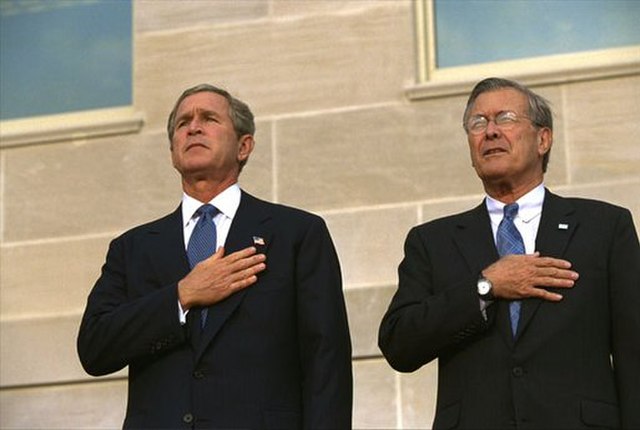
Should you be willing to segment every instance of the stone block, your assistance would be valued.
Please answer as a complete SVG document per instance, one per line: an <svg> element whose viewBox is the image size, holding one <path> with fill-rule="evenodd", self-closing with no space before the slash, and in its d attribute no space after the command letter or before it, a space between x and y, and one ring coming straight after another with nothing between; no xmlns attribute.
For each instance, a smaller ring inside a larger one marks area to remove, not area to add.
<svg viewBox="0 0 640 430"><path fill-rule="evenodd" d="M405 236L410 228L417 223L417 208L413 206L400 206L396 207L364 209L351 212L334 212L324 216L335 243L342 267L344 284L348 288L365 285L376 285L395 284L397 280L396 271L403 255L402 251Z"/></svg>
<svg viewBox="0 0 640 430"><path fill-rule="evenodd" d="M168 144L163 134L150 135L132 135L95 139L87 141L27 147L6 150L5 192L3 202L5 216L3 241L8 242L112 232L158 217L176 208L180 200L180 182L177 174L171 166Z"/></svg>
<svg viewBox="0 0 640 430"><path fill-rule="evenodd" d="M403 400L402 405L402 429L427 429L432 427L435 412L437 387L437 360L424 366L418 370L412 373L400 375L401 396Z"/></svg>
<svg viewBox="0 0 640 430"><path fill-rule="evenodd" d="M460 123L465 101L457 97L452 99L432 100L400 105L389 105L282 120L278 125L276 136L278 156L278 188L281 201L321 210L397 203L463 195L478 191L479 182L470 164L465 134Z"/></svg>
<svg viewBox="0 0 640 430"><path fill-rule="evenodd" d="M251 106L257 117L322 110L353 105L359 105L401 99L404 82L414 75L413 33L410 2L387 2L385 7L366 8L360 13L325 15L296 19L275 19L254 21L250 24L197 26L179 32L171 31L138 34L135 42L134 107L145 112L151 129L162 127L174 101L185 88L205 81L224 87Z"/></svg>
<svg viewBox="0 0 640 430"><path fill-rule="evenodd" d="M100 274L100 269L104 261L111 236L79 240L63 240L48 242L34 242L0 248L0 260L2 268L0 272L0 311L3 320L65 315L72 313L78 314L83 311L88 293Z"/></svg>
<svg viewBox="0 0 640 430"><path fill-rule="evenodd" d="M626 77L576 83L567 86L566 116L565 121L568 134L570 176L572 184L617 180L627 178L637 178L640 170L640 142L637 137L640 133L640 122L637 115L640 110L640 75Z"/></svg>
<svg viewBox="0 0 640 430"><path fill-rule="evenodd" d="M354 371L354 406L353 429L387 429L398 428L398 417L397 410L400 399L396 390L397 382L397 375L384 360L380 359L372 360L356 360L353 367Z"/></svg>
<svg viewBox="0 0 640 430"><path fill-rule="evenodd" d="M27 318L19 320L1 320L0 325L0 342L2 346L0 350L0 386L4 388L31 385L47 385L73 381L78 381L94 379L84 372L77 356L76 347L76 339L80 321L80 315L61 315L56 317L42 318ZM106 377L106 379L121 377L127 372L123 370Z"/></svg>
<svg viewBox="0 0 640 430"><path fill-rule="evenodd" d="M325 14L352 14L361 13L366 10L378 7L408 7L412 0L363 0L355 1L333 0L312 1L298 0L271 0L271 7L273 16L280 18L289 18L312 15Z"/></svg>
<svg viewBox="0 0 640 430"><path fill-rule="evenodd" d="M176 31L214 25L227 24L256 20L265 18L269 11L269 2L262 0L179 0L160 1L154 0L134 0L134 28L137 34L172 30Z"/></svg>
<svg viewBox="0 0 640 430"><path fill-rule="evenodd" d="M383 316L387 309L392 297L396 290L396 286L388 286L384 287L372 287L351 289L346 291L345 294L352 344L353 354L354 358L380 357L381 353L377 345L378 333L378 329Z"/></svg>
<svg viewBox="0 0 640 430"><path fill-rule="evenodd" d="M110 381L98 381L90 383L5 389L0 391L0 429L41 429L45 430L60 429L68 430L75 429L112 429L121 428L126 407L127 385L126 380L114 380Z"/></svg>

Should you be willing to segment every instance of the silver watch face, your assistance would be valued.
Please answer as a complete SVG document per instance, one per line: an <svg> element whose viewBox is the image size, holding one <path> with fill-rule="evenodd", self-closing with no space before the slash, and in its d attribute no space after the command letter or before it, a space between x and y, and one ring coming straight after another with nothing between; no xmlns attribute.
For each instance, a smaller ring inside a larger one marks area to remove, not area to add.
<svg viewBox="0 0 640 430"><path fill-rule="evenodd" d="M486 295L491 289L491 284L488 280L484 279L480 279L477 284L478 291L479 295Z"/></svg>

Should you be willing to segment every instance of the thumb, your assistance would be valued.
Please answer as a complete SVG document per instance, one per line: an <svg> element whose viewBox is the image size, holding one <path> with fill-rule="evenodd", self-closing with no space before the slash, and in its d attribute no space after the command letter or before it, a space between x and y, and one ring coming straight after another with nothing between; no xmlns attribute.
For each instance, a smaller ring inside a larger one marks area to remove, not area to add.
<svg viewBox="0 0 640 430"><path fill-rule="evenodd" d="M224 247L222 246L220 246L212 256L211 258L215 260L222 259L220 258L224 257Z"/></svg>

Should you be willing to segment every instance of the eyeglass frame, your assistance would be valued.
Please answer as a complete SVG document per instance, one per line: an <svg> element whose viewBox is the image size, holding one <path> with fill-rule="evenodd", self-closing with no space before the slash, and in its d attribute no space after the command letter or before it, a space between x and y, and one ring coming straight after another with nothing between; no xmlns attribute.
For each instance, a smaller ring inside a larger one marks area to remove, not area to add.
<svg viewBox="0 0 640 430"><path fill-rule="evenodd" d="M502 130L509 130L518 123L522 119L527 119L534 125L538 127L542 126L529 116L517 114L516 112L510 110L506 110L497 113L496 115L491 118L484 115L477 115L470 117L465 126L467 132L473 135L479 135L485 132L490 122L493 121L496 126ZM475 120L484 120L484 125L479 129L471 124Z"/></svg>

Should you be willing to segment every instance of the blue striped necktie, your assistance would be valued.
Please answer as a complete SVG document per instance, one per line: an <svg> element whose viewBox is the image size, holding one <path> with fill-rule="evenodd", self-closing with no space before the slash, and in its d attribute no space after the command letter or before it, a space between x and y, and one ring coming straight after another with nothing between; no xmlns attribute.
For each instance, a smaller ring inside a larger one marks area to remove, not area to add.
<svg viewBox="0 0 640 430"><path fill-rule="evenodd" d="M521 235L514 224L513 221L518 212L519 207L517 203L514 203L504 206L504 216L498 227L497 234L497 249L500 257L512 254L525 254L524 242ZM510 318L513 337L516 333L520 316L521 300L514 300L509 303Z"/></svg>
<svg viewBox="0 0 640 430"><path fill-rule="evenodd" d="M199 263L214 254L216 249L217 239L216 227L213 218L219 210L210 204L207 204L200 207L195 213L199 216L199 220L195 226L188 243L187 250L187 254L191 269ZM209 308L205 307L201 311L201 328L204 328Z"/></svg>

